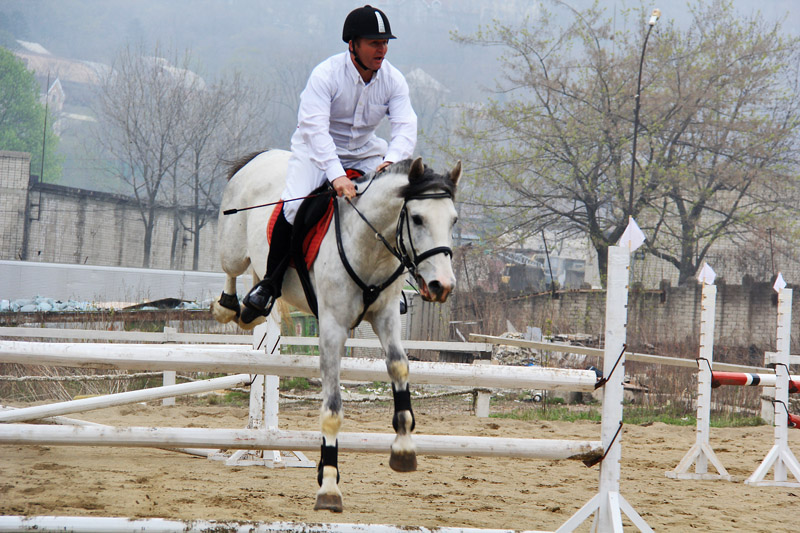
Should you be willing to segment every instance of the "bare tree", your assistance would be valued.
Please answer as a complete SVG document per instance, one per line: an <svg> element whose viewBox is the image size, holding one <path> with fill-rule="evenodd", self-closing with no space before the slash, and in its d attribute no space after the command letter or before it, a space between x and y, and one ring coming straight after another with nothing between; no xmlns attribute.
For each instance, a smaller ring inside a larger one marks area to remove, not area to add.
<svg viewBox="0 0 800 533"><path fill-rule="evenodd" d="M186 233L190 233L193 244L192 263L194 270L199 266L200 233L211 217L215 217L224 184L227 163L246 152L266 148L270 142L266 131L272 124L269 113L270 92L266 89L245 81L238 72L209 83L190 69L190 53L172 63L160 57L158 48L152 56L127 48L119 55L112 71L104 81L100 93L98 141L119 164L111 170L129 185L136 200L145 230L143 267L150 267L152 234L158 208L172 209L173 231L170 259L170 268L181 267Z"/></svg>
<svg viewBox="0 0 800 533"><path fill-rule="evenodd" d="M200 244L200 232L212 218L216 218L228 168L228 163L245 153L267 148L269 144L269 130L274 123L269 112L270 92L251 80L245 80L240 73L234 73L228 78L221 78L205 91L194 96L189 103L190 109L189 118L184 131L184 139L187 149L183 163L185 171L184 196L188 197L188 205L192 216L189 224L182 223L185 230L192 234L193 245L192 268L197 269L199 264Z"/></svg>
<svg viewBox="0 0 800 533"><path fill-rule="evenodd" d="M765 212L786 206L787 188L794 185L798 161L790 149L798 141L798 97L788 82L797 70L798 39L783 37L780 24L768 25L757 15L742 20L736 17L729 1L699 2L692 25L684 31L662 20L653 34L642 74L640 147L635 164L635 183L631 184L633 120L637 77L647 25L644 9L626 12L623 24L640 31L615 31L615 22L595 6L580 12L557 0L552 3L572 22L564 26L553 13L542 10L535 21L524 20L520 27L498 25L469 37L459 36L461 42L503 48L501 76L495 98L483 105L466 108L460 134L465 143L459 154L471 164L470 174L480 181L471 202L485 208L497 225L496 234L525 238L545 228L565 236L587 235L597 253L600 272L605 272L608 246L616 243L633 215L648 234L648 251L676 265L682 282L689 278L714 243L746 229Z"/></svg>
<svg viewBox="0 0 800 533"><path fill-rule="evenodd" d="M159 55L160 51L157 46L152 55L145 55L143 49L126 48L117 57L110 72L102 82L98 97L98 142L118 163L109 170L129 184L137 203L144 229L143 267L150 267L152 235L164 183L185 153L187 146L181 142L180 131L187 118L187 94L200 91L205 84L201 78L188 69L189 59L188 53L179 63L182 67L175 67Z"/></svg>

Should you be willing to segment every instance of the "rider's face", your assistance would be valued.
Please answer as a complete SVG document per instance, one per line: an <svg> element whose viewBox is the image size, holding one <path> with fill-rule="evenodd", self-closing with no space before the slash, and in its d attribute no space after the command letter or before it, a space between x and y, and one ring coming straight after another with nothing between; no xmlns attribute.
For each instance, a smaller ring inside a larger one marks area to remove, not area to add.
<svg viewBox="0 0 800 533"><path fill-rule="evenodd" d="M375 71L379 70L388 50L388 40L384 39L358 39L354 41L354 49L360 59L368 69Z"/></svg>

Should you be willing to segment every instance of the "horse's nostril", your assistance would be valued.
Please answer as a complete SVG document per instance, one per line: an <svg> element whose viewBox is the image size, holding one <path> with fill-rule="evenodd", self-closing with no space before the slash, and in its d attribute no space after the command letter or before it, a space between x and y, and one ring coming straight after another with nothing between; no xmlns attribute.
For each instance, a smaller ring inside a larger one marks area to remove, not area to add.
<svg viewBox="0 0 800 533"><path fill-rule="evenodd" d="M441 283L441 282L434 280L435 281L431 281L428 285L430 292L437 295L442 293L443 287Z"/></svg>

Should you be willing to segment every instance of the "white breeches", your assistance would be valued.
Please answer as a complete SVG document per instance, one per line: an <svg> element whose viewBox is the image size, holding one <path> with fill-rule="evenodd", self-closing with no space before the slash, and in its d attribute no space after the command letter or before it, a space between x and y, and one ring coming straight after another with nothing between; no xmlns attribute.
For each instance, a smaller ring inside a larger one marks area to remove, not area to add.
<svg viewBox="0 0 800 533"><path fill-rule="evenodd" d="M286 201L291 199L305 197L317 188L324 184L327 180L324 170L319 168L314 162L306 145L299 143L293 143L291 156L288 163L286 185L281 197L284 202L283 212L288 223L293 224L302 200ZM374 136L371 141L362 147L351 152L343 153L340 149L339 158L344 168L354 168L366 173L374 171L382 161L388 147L384 139Z"/></svg>

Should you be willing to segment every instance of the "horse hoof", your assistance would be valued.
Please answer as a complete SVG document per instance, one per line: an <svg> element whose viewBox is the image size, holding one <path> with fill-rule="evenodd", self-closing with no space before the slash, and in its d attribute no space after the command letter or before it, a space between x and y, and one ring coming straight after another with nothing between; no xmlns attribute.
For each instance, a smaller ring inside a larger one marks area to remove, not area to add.
<svg viewBox="0 0 800 533"><path fill-rule="evenodd" d="M318 494L314 508L314 510L328 510L334 512L342 512L343 508L342 497L337 494Z"/></svg>
<svg viewBox="0 0 800 533"><path fill-rule="evenodd" d="M417 470L417 463L416 454L412 452L399 453L399 452L392 451L389 464L392 470L399 472L411 472Z"/></svg>
<svg viewBox="0 0 800 533"><path fill-rule="evenodd" d="M213 302L211 305L210 310L213 317L217 322L222 323L227 323L237 319L240 314L219 304L219 302Z"/></svg>

